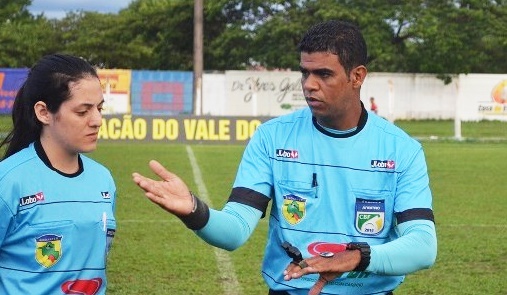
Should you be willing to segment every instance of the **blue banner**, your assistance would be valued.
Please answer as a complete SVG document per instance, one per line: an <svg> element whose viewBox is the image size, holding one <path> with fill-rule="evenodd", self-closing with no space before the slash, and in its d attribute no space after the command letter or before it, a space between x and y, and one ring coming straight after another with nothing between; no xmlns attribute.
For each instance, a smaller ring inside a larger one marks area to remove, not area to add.
<svg viewBox="0 0 507 295"><path fill-rule="evenodd" d="M0 68L0 114L9 114L12 112L12 108L14 101L16 95L19 89L26 79L28 73L28 69L12 69Z"/></svg>
<svg viewBox="0 0 507 295"><path fill-rule="evenodd" d="M165 71L132 71L131 88L131 109L133 115L168 115L191 114L193 106L193 76L192 72Z"/></svg>

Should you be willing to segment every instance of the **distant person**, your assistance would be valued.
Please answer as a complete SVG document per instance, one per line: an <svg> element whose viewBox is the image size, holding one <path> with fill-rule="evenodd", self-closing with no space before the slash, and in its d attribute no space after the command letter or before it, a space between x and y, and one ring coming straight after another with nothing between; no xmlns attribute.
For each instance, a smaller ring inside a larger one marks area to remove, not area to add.
<svg viewBox="0 0 507 295"><path fill-rule="evenodd" d="M378 107L375 101L375 98L374 97L370 97L370 109L373 113L378 114Z"/></svg>
<svg viewBox="0 0 507 295"><path fill-rule="evenodd" d="M13 129L0 145L5 148L5 154L0 164L0 294L106 294L106 258L116 229L115 212L116 187L110 172L103 166L82 154L96 150L98 133L102 120L101 112L104 100L100 83L96 70L85 60L70 55L52 54L42 58L30 69L27 79L21 87L15 99L12 112Z"/></svg>
<svg viewBox="0 0 507 295"><path fill-rule="evenodd" d="M262 274L269 289L266 293L274 295L325 294L391 294L403 281L405 275L432 266L436 259L437 243L427 168L421 144L384 119L369 115L360 99L360 90L366 76L367 51L365 42L358 28L350 23L339 21L326 21L313 26L303 37L299 45L302 88L308 107L266 122L259 127L244 152L228 202L221 211L211 209L192 192L180 178L155 161L150 161L149 166L161 180L151 179L133 172L133 180L150 200L181 219L186 226L211 245L232 251L245 243L262 217L269 215L269 230L262 268ZM266 212L271 200L271 212Z"/></svg>

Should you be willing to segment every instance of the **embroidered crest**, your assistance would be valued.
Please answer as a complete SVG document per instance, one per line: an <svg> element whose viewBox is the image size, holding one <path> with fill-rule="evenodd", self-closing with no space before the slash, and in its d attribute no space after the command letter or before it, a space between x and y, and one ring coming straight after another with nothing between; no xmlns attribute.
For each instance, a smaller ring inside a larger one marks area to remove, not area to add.
<svg viewBox="0 0 507 295"><path fill-rule="evenodd" d="M305 211L306 200L303 198L291 194L283 196L284 200L282 210L282 214L286 220L289 224L294 225L300 222L304 218L306 209Z"/></svg>
<svg viewBox="0 0 507 295"><path fill-rule="evenodd" d="M36 238L36 245L35 258L38 263L47 268L49 268L56 264L60 259L62 255L62 251L61 246L62 236L50 234L44 235Z"/></svg>
<svg viewBox="0 0 507 295"><path fill-rule="evenodd" d="M355 217L355 226L358 231L362 234L369 235L377 235L383 230L385 221L384 222L385 212L385 205L383 200L377 201L361 199L356 199L356 204L355 208L356 212Z"/></svg>

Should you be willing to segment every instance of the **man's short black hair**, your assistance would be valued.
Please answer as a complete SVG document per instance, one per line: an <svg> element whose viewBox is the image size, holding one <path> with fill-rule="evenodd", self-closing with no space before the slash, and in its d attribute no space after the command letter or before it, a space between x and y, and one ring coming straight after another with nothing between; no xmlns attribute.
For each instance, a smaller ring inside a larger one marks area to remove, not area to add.
<svg viewBox="0 0 507 295"><path fill-rule="evenodd" d="M349 73L354 68L361 65L366 65L367 61L367 48L366 43L362 34L357 26L348 22L335 20L331 20L316 24L307 31L302 38L298 46L298 51L307 53L322 52L329 52L337 55L346 72Z"/></svg>

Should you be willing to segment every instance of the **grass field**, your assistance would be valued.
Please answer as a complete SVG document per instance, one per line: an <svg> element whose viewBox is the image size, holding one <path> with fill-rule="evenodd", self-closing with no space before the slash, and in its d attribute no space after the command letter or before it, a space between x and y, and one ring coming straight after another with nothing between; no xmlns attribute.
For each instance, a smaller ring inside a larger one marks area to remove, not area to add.
<svg viewBox="0 0 507 295"><path fill-rule="evenodd" d="M110 168L116 181L118 190L117 210L118 230L108 262L109 287L108 294L116 295L163 294L228 294L263 295L267 293L260 272L268 221L262 220L250 240L238 250L231 252L216 249L206 244L184 227L180 221L149 202L131 180L131 173L135 171L151 175L146 164L151 159L156 159L181 176L194 191L202 190L196 182L191 161L194 154L206 190L203 197L208 197L211 207L220 209L226 202L244 146L220 145L130 144L104 143L91 156ZM507 122L464 123L462 130L466 140L460 141L449 140L453 135L453 123L449 121L407 121L396 123L412 135L421 138L437 137L441 140L422 140L427 158L434 203L439 249L436 265L430 269L409 275L395 294L462 295L488 294L507 295L507 253L506 236L507 226L503 210L507 209L506 177L507 163ZM0 133L8 125L0 118Z"/></svg>

